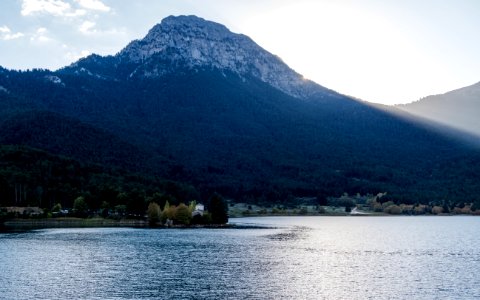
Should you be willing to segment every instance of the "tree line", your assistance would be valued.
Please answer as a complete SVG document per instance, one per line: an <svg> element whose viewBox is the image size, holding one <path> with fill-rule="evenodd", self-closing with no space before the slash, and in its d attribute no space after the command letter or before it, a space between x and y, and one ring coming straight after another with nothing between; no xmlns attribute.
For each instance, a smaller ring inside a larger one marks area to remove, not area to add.
<svg viewBox="0 0 480 300"><path fill-rule="evenodd" d="M85 217L97 214L107 217L143 218L150 204L154 203L164 210L170 206L170 211L182 210L182 203L188 203L194 199L201 201L210 209L210 214L199 222L215 222L226 221L217 215L216 207L227 207L224 200L220 195L212 193L210 197L203 197L192 185L143 174L137 174L119 169L106 168L100 165L86 164L68 158L52 155L46 152L22 146L5 146L0 146L0 207L19 206L41 207L48 213L54 215L68 210L69 214L80 217Z"/></svg>

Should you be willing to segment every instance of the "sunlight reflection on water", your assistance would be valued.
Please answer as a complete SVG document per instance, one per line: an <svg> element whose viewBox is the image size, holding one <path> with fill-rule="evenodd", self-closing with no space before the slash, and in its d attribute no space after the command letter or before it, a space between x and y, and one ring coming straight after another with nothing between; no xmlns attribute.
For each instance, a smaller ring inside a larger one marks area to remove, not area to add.
<svg viewBox="0 0 480 300"><path fill-rule="evenodd" d="M343 299L408 299L455 298L468 299L480 297L480 276L476 272L480 255L480 243L477 237L480 227L480 218L464 217L267 217L232 219L230 223L264 225L269 229L200 229L166 230L117 228L50 229L11 234L0 234L0 299L56 299L60 298L89 299Z"/></svg>

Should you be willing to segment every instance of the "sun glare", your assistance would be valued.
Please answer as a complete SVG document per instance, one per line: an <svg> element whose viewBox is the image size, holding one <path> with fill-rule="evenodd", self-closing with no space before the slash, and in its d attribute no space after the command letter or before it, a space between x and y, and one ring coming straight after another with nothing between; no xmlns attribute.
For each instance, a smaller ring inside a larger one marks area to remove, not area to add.
<svg viewBox="0 0 480 300"><path fill-rule="evenodd" d="M417 95L428 95L428 91L441 80L440 76L432 76L430 71L438 69L437 74L441 74L442 67L427 55L423 55L422 51L409 36L407 30L386 17L366 8L332 2L326 2L300 1L293 4L288 4L267 12L263 11L245 21L241 29L268 50L280 56L287 64L306 77L342 93L356 96L368 101L387 103L391 104L416 100ZM409 89L398 89L399 83L404 83ZM386 99L386 95L391 95L393 90L396 98Z"/></svg>

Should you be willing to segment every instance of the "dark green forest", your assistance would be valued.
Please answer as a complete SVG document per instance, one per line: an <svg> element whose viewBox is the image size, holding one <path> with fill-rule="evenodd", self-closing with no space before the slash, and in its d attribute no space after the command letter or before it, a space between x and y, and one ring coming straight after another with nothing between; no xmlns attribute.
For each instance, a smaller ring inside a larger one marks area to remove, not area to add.
<svg viewBox="0 0 480 300"><path fill-rule="evenodd" d="M125 213L131 216L143 216L149 203L154 201L163 207L167 201L171 204L176 205L200 198L198 192L192 186L145 175L117 169L109 169L95 164L86 164L64 157L52 155L45 152L22 146L0 146L0 206L36 206L49 209L58 204L65 208L72 208L75 199L83 197L90 211L97 211L104 209L121 209Z"/></svg>
<svg viewBox="0 0 480 300"><path fill-rule="evenodd" d="M92 61L86 60L83 65L91 71L110 75L101 77L80 73L68 68L55 72L40 70L18 72L0 69L0 85L6 90L0 91L0 144L14 146L2 146L0 189L1 205L33 205L50 208L57 203L69 208L77 197L83 196L91 209L124 205L132 215L144 211L153 198L161 206L168 200L172 204L187 203L192 200L207 201L215 192L232 201L266 205L296 205L298 197L315 197L318 204L325 204L329 197L338 197L344 193L365 195L387 192L386 201L409 204L420 203L475 203L480 193L480 152L467 135L453 131L440 132L437 126L407 118L333 92L322 94L306 101L293 98L254 78L241 78L235 74L213 69L182 70L159 78L122 78L122 72L111 71L110 58L97 57ZM57 76L60 82L52 82L52 76Z"/></svg>

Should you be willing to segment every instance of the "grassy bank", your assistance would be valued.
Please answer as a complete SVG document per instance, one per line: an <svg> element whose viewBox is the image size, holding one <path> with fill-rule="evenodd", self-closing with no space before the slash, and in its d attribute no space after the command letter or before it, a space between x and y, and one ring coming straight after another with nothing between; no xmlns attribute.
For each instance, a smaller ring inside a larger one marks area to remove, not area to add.
<svg viewBox="0 0 480 300"><path fill-rule="evenodd" d="M99 218L89 218L85 219L81 218L66 217L64 218L56 218L34 219L12 219L6 220L3 224L3 228L8 230L11 229L19 229L17 230L40 228L62 228L85 227L147 227L147 222L143 220L125 219L118 220Z"/></svg>
<svg viewBox="0 0 480 300"><path fill-rule="evenodd" d="M308 205L304 205L291 208L277 207L267 207L250 204L242 203L237 203L230 206L228 212L230 217L239 217L262 216L332 216L345 216L350 215L350 212L346 212L344 207L322 206Z"/></svg>

